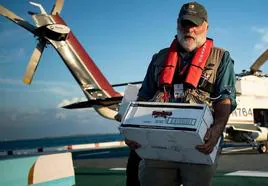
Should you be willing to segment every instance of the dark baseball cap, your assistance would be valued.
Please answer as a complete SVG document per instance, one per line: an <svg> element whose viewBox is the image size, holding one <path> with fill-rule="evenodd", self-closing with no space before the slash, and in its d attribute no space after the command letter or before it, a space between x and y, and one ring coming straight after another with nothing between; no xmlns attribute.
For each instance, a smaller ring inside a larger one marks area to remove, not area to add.
<svg viewBox="0 0 268 186"><path fill-rule="evenodd" d="M184 4L181 9L179 15L178 20L180 21L187 20L192 22L197 25L201 25L204 21L208 22L208 17L207 12L204 6L196 2L191 2Z"/></svg>

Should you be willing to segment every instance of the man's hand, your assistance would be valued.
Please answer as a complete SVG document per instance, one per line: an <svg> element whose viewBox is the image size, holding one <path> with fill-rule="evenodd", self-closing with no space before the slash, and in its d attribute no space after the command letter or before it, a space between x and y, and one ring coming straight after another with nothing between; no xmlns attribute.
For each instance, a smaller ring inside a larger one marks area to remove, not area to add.
<svg viewBox="0 0 268 186"><path fill-rule="evenodd" d="M197 145L196 148L201 152L205 154L210 154L213 150L218 141L219 137L220 139L221 134L221 130L216 126L210 126L212 127L208 129L205 135L204 140L205 143L201 145Z"/></svg>
<svg viewBox="0 0 268 186"><path fill-rule="evenodd" d="M122 118L122 117L119 113L117 114L116 114L114 118L115 118L116 121L121 122Z"/></svg>
<svg viewBox="0 0 268 186"><path fill-rule="evenodd" d="M126 139L125 138L125 142L131 150L135 150L141 147L141 145L134 141L133 141Z"/></svg>
<svg viewBox="0 0 268 186"><path fill-rule="evenodd" d="M227 98L215 103L214 102L213 108L214 106L214 124L208 129L204 138L204 141L205 143L201 145L197 145L196 148L201 152L205 154L210 154L213 150L214 146L217 144L218 140L222 134L227 123L229 116L231 112L231 100L228 98Z"/></svg>

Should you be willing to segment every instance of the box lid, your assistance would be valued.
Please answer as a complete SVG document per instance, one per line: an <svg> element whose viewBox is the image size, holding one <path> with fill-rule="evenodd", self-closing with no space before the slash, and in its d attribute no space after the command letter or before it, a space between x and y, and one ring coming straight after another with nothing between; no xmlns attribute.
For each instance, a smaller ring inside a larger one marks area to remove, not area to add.
<svg viewBox="0 0 268 186"><path fill-rule="evenodd" d="M159 129L169 129L188 130L193 131L197 130L201 123L205 121L205 123L208 127L212 124L213 120L212 114L211 114L210 110L207 105L203 104L197 104L175 103L171 103L149 102L131 102L123 118L121 126L122 127L150 128Z"/></svg>

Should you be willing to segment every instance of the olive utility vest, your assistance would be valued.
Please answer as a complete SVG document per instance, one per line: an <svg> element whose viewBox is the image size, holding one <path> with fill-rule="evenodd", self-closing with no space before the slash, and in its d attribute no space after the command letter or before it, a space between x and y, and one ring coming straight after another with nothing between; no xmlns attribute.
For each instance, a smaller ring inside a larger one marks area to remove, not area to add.
<svg viewBox="0 0 268 186"><path fill-rule="evenodd" d="M203 103L207 104L211 107L212 106L212 102L211 95L213 94L214 90L214 85L217 77L217 71L222 59L224 53L224 49L213 47L207 61L203 71L200 80L196 89L192 88L185 88L184 91L184 97L182 102L187 103L198 103L202 104ZM158 87L159 85L159 78L161 73L163 69L164 62L167 56L168 52L168 48L162 50L158 53L153 56L153 62L155 70L154 71L154 81L158 83ZM170 102L174 102L175 101L171 98ZM185 79L181 80L183 82L184 80ZM176 76L176 74L173 75ZM161 89L161 87L158 88ZM176 72L177 74L177 69ZM153 100L156 101L158 100Z"/></svg>

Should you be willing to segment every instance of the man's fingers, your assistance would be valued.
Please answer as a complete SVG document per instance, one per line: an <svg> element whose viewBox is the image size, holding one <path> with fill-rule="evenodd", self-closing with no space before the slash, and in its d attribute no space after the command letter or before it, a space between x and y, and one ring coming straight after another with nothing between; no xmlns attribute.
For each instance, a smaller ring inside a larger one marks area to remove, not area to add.
<svg viewBox="0 0 268 186"><path fill-rule="evenodd" d="M134 141L133 141L126 139L125 138L125 142L129 147L129 148L134 150L141 147L141 145Z"/></svg>
<svg viewBox="0 0 268 186"><path fill-rule="evenodd" d="M213 150L214 146L210 143L206 143L202 145L198 145L197 144L196 149L205 154L210 154Z"/></svg>
<svg viewBox="0 0 268 186"><path fill-rule="evenodd" d="M123 117L119 114L116 114L118 115L114 115L116 116L114 117L116 121L121 122L122 118Z"/></svg>
<svg viewBox="0 0 268 186"><path fill-rule="evenodd" d="M141 147L141 145L137 143L135 143L134 148L135 146L135 150L136 149Z"/></svg>
<svg viewBox="0 0 268 186"><path fill-rule="evenodd" d="M198 145L197 144L196 149L205 154L209 154L214 150L214 146L217 144L218 140L219 137L218 137L217 133L214 128L209 128L206 133L204 137L204 144L200 145Z"/></svg>
<svg viewBox="0 0 268 186"><path fill-rule="evenodd" d="M212 132L210 128L209 128L206 133L204 137L204 141L205 143L201 145L197 145L196 148L197 149L201 152L205 154L209 154L211 151L212 148L213 150L213 145L211 143Z"/></svg>
<svg viewBox="0 0 268 186"><path fill-rule="evenodd" d="M213 150L213 148L208 148L204 149L200 148L202 149L198 149L199 151L205 154L210 154Z"/></svg>

